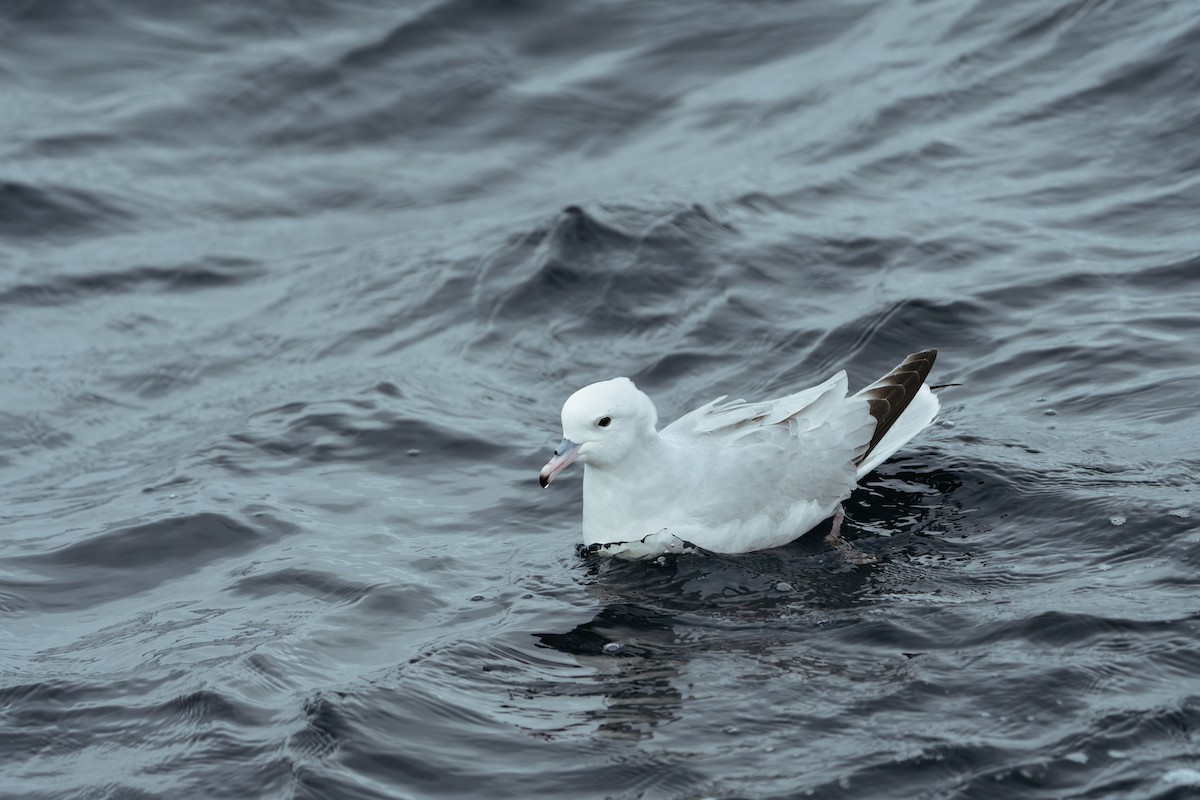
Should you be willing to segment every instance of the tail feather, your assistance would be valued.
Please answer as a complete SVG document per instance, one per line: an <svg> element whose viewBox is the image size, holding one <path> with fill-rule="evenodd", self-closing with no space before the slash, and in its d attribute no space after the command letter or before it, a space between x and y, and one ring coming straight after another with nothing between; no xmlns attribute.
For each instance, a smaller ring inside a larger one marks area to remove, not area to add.
<svg viewBox="0 0 1200 800"><path fill-rule="evenodd" d="M938 352L931 349L909 355L901 364L857 394L867 399L871 415L876 419L876 426L868 447L858 459L860 477L875 467L931 422L940 405L925 384ZM903 416L904 420L896 436L888 436Z"/></svg>

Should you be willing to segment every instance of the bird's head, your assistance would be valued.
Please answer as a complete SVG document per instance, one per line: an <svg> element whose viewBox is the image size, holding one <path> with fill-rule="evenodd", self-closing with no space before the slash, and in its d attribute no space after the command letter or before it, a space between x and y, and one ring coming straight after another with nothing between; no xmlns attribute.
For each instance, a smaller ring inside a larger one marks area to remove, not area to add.
<svg viewBox="0 0 1200 800"><path fill-rule="evenodd" d="M652 401L626 376L589 385L577 391L568 398L562 409L563 440L555 451L555 455L540 472L540 481L543 487L547 486L559 472L575 460L595 466L604 466L619 462L655 432L657 413Z"/></svg>

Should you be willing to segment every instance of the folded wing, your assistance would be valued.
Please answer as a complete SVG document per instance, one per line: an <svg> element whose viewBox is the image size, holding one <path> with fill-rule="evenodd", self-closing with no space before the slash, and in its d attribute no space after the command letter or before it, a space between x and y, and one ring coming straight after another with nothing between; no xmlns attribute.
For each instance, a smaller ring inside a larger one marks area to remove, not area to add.
<svg viewBox="0 0 1200 800"><path fill-rule="evenodd" d="M749 403L741 399L725 402L725 395L686 414L661 430L661 435L680 436L744 432L759 427L784 424L804 430L827 418L835 405L844 401L847 393L847 379L844 371L840 371L822 384L796 393L772 400Z"/></svg>

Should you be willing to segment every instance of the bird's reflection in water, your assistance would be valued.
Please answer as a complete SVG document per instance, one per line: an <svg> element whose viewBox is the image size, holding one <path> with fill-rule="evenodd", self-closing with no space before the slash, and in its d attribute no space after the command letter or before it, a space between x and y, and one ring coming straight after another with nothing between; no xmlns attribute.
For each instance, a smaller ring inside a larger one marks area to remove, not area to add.
<svg viewBox="0 0 1200 800"><path fill-rule="evenodd" d="M826 602L814 602L813 587L803 588L804 574L819 567L812 562L832 562L838 587L832 594L851 604L871 582L872 569L842 563L837 553L821 553L812 558L796 557L797 550L820 549L819 535L814 543L788 549L791 555L772 554L730 557L670 556L661 564L630 563L601 559L587 565L590 592L606 603L592 619L567 632L538 634L540 644L567 654L595 671L593 688L605 697L604 707L586 712L602 735L626 738L649 738L656 729L679 718L692 688L686 674L692 661L718 653L759 659L778 656L779 639L770 634L772 625L784 620L792 627L809 627L828 616L831 583L821 585ZM788 560L802 562L787 569Z"/></svg>
<svg viewBox="0 0 1200 800"><path fill-rule="evenodd" d="M604 608L590 621L562 634L542 634L537 637L542 644L572 656L580 662L597 670L598 687L607 700L604 707L589 712L600 734L620 738L648 738L655 727L679 717L683 700L678 684L680 656L673 615L654 611L631 604L613 604Z"/></svg>

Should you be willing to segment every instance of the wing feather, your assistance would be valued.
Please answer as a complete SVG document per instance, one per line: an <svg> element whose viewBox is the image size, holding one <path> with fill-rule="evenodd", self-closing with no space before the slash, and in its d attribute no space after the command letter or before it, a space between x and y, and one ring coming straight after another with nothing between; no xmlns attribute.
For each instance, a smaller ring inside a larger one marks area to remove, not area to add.
<svg viewBox="0 0 1200 800"><path fill-rule="evenodd" d="M847 378L843 370L820 385L773 400L751 403L739 399L722 404L723 396L684 415L660 431L661 435L689 437L711 434L731 434L768 426L783 425L797 432L808 430L828 417L833 408L845 399L847 392Z"/></svg>

